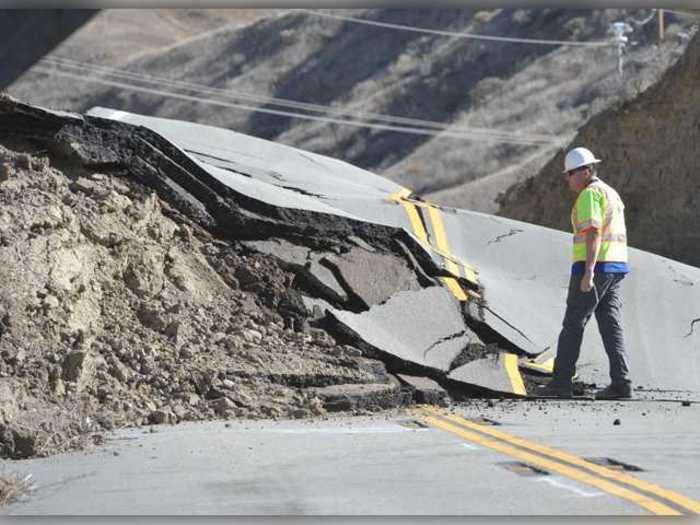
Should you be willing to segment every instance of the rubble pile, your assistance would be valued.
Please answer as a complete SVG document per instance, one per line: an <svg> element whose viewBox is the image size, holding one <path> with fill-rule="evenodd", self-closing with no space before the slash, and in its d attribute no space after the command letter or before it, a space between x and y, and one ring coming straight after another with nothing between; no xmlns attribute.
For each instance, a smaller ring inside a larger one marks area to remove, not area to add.
<svg viewBox="0 0 700 525"><path fill-rule="evenodd" d="M311 327L295 290L295 274L281 268L272 257L254 254L238 243L219 240L160 199L155 192L130 178L111 175L50 159L46 151L32 152L29 144L14 144L15 149L0 146L0 340L0 455L17 458L53 453L100 440L101 431L123 426L235 417L306 417L325 413L324 402L341 409L375 408L383 404L369 395L366 405L342 404L342 391L323 393L331 385L377 385L394 396L388 404L400 403L399 387L390 380L382 363L363 357L358 349L337 343L324 329Z"/></svg>
<svg viewBox="0 0 700 525"><path fill-rule="evenodd" d="M105 431L131 425L166 424L220 418L306 418L337 410L358 413L424 402L443 404L449 399L475 395L526 395L517 367L517 356L529 355L485 324L487 304L457 300L442 282L447 275L456 287L476 287L477 297L484 292L475 282L456 277L408 229L383 220L365 220L308 196L311 190L290 186L274 168L289 151L235 136L242 155L238 162L215 157L218 167L203 163L201 154L172 142L151 128L107 118L46 110L0 95L0 307L0 457L18 458L44 455L100 442ZM338 164L296 151L293 156L308 163L286 165L287 175L302 171L313 187L326 170L338 177ZM389 196L397 190L393 186L367 202L384 212L405 213ZM210 129L186 127L185 136L218 144ZM346 175L364 177L368 188L382 187L369 173L350 170ZM246 153L258 147L257 158Z"/></svg>

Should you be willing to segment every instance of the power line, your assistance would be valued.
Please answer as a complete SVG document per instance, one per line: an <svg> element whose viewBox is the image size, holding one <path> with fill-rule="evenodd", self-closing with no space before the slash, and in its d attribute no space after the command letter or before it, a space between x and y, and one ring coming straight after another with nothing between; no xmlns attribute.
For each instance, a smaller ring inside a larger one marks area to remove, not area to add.
<svg viewBox="0 0 700 525"><path fill-rule="evenodd" d="M75 79L87 82L97 83L125 89L174 98L253 112L260 112L295 118L314 120L329 123L400 132L411 134L456 138L466 140L474 140L474 135L470 136L465 133L455 133L448 130L439 131L422 128L416 128L370 123L361 121L345 120L326 117L314 116L237 104L159 90L125 83L90 77L84 75L64 72L36 65L31 71L33 71ZM529 141L524 139L507 139L495 137L477 135L477 137L488 141L517 143L515 144L535 145L552 144L552 141L545 142L534 140Z"/></svg>
<svg viewBox="0 0 700 525"><path fill-rule="evenodd" d="M367 117L385 122L391 125L371 123L360 119L341 119L310 115L267 108L253 107L241 104L225 103L201 97L190 98L205 103L211 103L229 107L295 118L381 129L418 134L444 135L459 138L477 137L493 141L527 144L557 144L562 141L559 137L550 135L528 134L495 130L486 128L471 128L452 126L437 122L371 113L358 113L357 116ZM126 71L81 63L64 59L44 59L42 63L50 63L57 67L69 67L84 73L80 74L64 72L39 66L34 68L40 72L73 78L147 92L164 96L176 96L176 93L138 86L132 83L115 82L110 80L85 77L84 71L121 77L121 80L146 82L162 86L184 88L194 92L212 94L229 98L239 98L297 108L338 115L347 114L347 110L339 110L331 107L298 102L207 87L202 85L159 78ZM396 126L397 123L411 124L409 126Z"/></svg>
<svg viewBox="0 0 700 525"><path fill-rule="evenodd" d="M247 93L228 89L213 88L203 85L169 79L143 74L61 58L46 58L41 61L61 67L65 66L94 72L98 72L119 77L148 82L155 84L166 85L183 88L201 93L213 94L229 98L247 100L296 109L301 109L339 116L347 115L352 113L348 108L339 108ZM557 141L558 137L550 135L530 133L526 134L476 127L463 127L432 121L367 112L354 112L354 116L365 120L370 119L395 124L404 124L414 127L423 127L442 130L448 129L454 132L474 133L504 137L520 138L528 140Z"/></svg>
<svg viewBox="0 0 700 525"><path fill-rule="evenodd" d="M453 32L441 30L437 30L412 26L382 22L359 18L304 9L296 9L292 11L307 13L312 15L379 27L429 34L458 38L528 44L567 46L592 47L608 47L612 45L606 41L594 41L588 42L522 38L513 37L493 36L480 34Z"/></svg>

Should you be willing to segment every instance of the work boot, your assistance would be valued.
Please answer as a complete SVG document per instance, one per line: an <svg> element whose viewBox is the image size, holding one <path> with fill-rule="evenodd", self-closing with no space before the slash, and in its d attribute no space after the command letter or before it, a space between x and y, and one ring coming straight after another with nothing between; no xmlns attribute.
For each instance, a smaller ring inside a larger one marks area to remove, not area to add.
<svg viewBox="0 0 700 525"><path fill-rule="evenodd" d="M573 397L573 388L571 384L566 384L556 383L552 380L550 383L544 386L539 386L535 394L538 397L546 397L569 398Z"/></svg>
<svg viewBox="0 0 700 525"><path fill-rule="evenodd" d="M628 399L632 397L632 388L630 383L612 383L605 388L599 391L595 395L595 399L601 400Z"/></svg>

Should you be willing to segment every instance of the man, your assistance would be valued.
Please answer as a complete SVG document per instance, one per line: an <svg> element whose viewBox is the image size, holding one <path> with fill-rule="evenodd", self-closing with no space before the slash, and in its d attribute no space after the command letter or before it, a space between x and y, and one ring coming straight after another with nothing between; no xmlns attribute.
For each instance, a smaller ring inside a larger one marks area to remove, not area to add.
<svg viewBox="0 0 700 525"><path fill-rule="evenodd" d="M609 359L611 384L595 394L596 399L622 399L632 397L632 388L625 350L622 317L621 281L629 270L627 260L626 229L624 219L624 205L618 193L596 176L596 164L600 162L589 149L578 147L566 154L564 171L570 190L577 195L571 214L573 230L573 260L565 314L562 329L559 336L552 381L540 389L539 396L569 397L573 395L572 381L579 356L584 329L591 316L595 313L605 350Z"/></svg>

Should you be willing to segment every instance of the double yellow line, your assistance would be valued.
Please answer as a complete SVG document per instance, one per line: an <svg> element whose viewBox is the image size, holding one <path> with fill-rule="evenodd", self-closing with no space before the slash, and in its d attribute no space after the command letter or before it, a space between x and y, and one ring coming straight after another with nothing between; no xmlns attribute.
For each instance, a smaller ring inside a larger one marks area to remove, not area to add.
<svg viewBox="0 0 700 525"><path fill-rule="evenodd" d="M553 449L462 418L432 406L419 407L419 415L431 426L451 433L471 442L507 455L533 466L597 488L605 492L638 505L655 515L674 516L689 514L700 514L700 502L624 473L601 466L569 453Z"/></svg>
<svg viewBox="0 0 700 525"><path fill-rule="evenodd" d="M446 270L453 275L460 276L460 268L463 268L465 277L471 282L477 286L479 285L477 272L472 266L459 260L451 254L446 231L440 210L436 207L428 203L410 199L412 192L407 188L402 188L401 190L391 195L388 200L400 203L409 218L414 234L428 251L436 252L444 258ZM507 353L504 357L505 370L511 384L512 391L516 394L523 396L527 395L523 380L518 367L518 359L515 354ZM473 293L464 290L455 277L440 277L443 283L459 301L464 302L468 301ZM434 243L431 243L421 215L421 210L426 210L434 235Z"/></svg>
<svg viewBox="0 0 700 525"><path fill-rule="evenodd" d="M442 256L445 261L445 266L449 273L455 276L460 277L460 268L462 268L466 279L478 287L478 279L476 270L471 266L459 260L451 254L443 220L439 210L431 204L409 199L412 192L408 188L404 188L389 197L390 200L397 202L403 207L409 219L414 233L421 243L429 250ZM455 277L441 277L442 281L460 301L467 301L469 297L458 283ZM431 223L434 234L434 243L430 242L421 214L421 209L426 210Z"/></svg>

